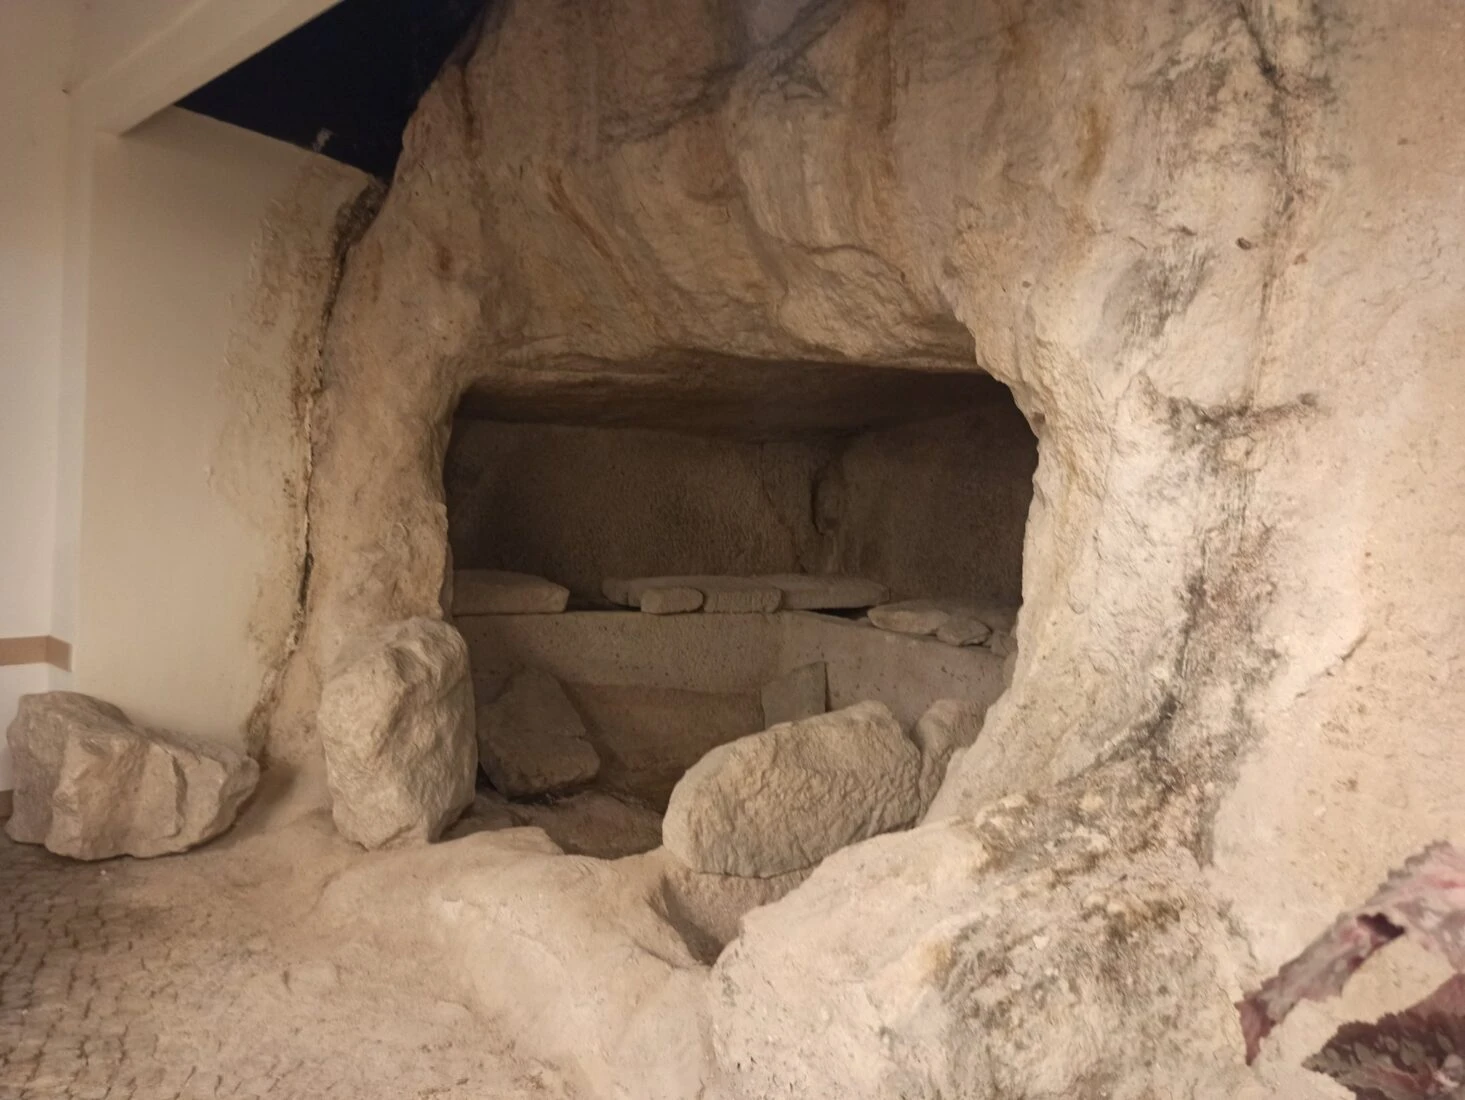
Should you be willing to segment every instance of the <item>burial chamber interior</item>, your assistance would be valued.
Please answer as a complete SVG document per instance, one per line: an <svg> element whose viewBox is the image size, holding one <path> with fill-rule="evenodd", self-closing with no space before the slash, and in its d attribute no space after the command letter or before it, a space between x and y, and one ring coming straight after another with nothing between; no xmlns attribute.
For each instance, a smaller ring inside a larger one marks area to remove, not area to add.
<svg viewBox="0 0 1465 1100"><path fill-rule="evenodd" d="M886 704L907 729L939 698L989 705L1004 690L1015 654L1010 629L1020 600L1023 540L1038 443L1005 386L979 371L709 359L621 369L596 364L485 377L467 390L457 411L443 468L454 576L453 619L469 643L483 757L480 798L554 799L582 790L657 814L686 770L713 747L787 720L871 700ZM917 599L981 611L999 630L961 638L869 611ZM542 764L515 768L515 741L559 734L568 723L594 747L598 770ZM624 581L685 577L677 589L737 584L742 592L708 592L700 606L680 613L650 613L677 603L638 602ZM533 576L563 587L563 610L499 603L484 583L505 573ZM604 847L582 837L579 848L609 855L626 851L625 831L608 822ZM870 582L830 596L804 590L815 577ZM526 682L548 680L558 702L525 707ZM658 843L653 818L640 846Z"/></svg>

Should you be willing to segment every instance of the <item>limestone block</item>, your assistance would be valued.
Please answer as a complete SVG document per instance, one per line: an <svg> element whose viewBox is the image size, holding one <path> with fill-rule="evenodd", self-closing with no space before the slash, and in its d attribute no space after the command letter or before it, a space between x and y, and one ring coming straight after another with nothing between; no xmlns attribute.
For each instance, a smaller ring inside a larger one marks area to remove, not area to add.
<svg viewBox="0 0 1465 1100"><path fill-rule="evenodd" d="M783 591L762 579L725 576L680 576L630 579L607 579L602 586L603 594L614 603L649 610L645 605L646 595L653 591L675 590L675 596L653 598L653 608L665 607L664 599L678 605L690 601L689 591L701 593L700 610L710 613L769 613L779 609L783 601Z"/></svg>
<svg viewBox="0 0 1465 1100"><path fill-rule="evenodd" d="M568 604L569 589L546 579L527 574L494 570L465 569L454 572L452 588L452 607L454 615L515 614L550 614L563 612Z"/></svg>
<svg viewBox="0 0 1465 1100"><path fill-rule="evenodd" d="M827 665L821 661L804 665L762 686L761 697L765 727L812 717L825 713L828 709Z"/></svg>
<svg viewBox="0 0 1465 1100"><path fill-rule="evenodd" d="M477 761L473 698L466 643L453 627L436 619L414 618L387 625L349 644L328 672L316 718L324 753L334 821L343 835L369 848L434 839L472 802Z"/></svg>
<svg viewBox="0 0 1465 1100"><path fill-rule="evenodd" d="M835 712L780 726L716 747L691 768L673 791L663 825L663 845L690 867L704 873L769 877L810 867L845 845L909 824L919 810L920 754L884 704L863 703Z"/></svg>
<svg viewBox="0 0 1465 1100"><path fill-rule="evenodd" d="M594 778L600 767L599 755L586 738L586 726L557 679L542 670L528 669L516 674L500 698L479 708L477 726L480 764L497 790L508 797L523 797L551 793L581 785Z"/></svg>
<svg viewBox="0 0 1465 1100"><path fill-rule="evenodd" d="M8 732L16 779L13 812L6 830L15 841L42 844L57 854L89 860L125 855L145 857L183 851L226 831L256 784L260 770L251 758L234 750L175 733L136 727L119 708L79 693L53 692L23 696Z"/></svg>
<svg viewBox="0 0 1465 1100"><path fill-rule="evenodd" d="M702 608L704 601L703 593L696 589L685 587L667 586L669 587L653 587L642 592L640 600L640 611L651 614L669 614L693 612Z"/></svg>
<svg viewBox="0 0 1465 1100"><path fill-rule="evenodd" d="M845 610L865 608L880 604L889 598L889 590L885 585L858 577L835 575L776 574L756 578L779 588L783 594L782 608L790 610Z"/></svg>

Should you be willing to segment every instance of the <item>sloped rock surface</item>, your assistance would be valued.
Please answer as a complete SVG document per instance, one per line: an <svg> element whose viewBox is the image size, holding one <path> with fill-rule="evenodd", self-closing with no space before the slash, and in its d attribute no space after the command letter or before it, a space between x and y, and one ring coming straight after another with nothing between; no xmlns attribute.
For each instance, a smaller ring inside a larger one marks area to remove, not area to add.
<svg viewBox="0 0 1465 1100"><path fill-rule="evenodd" d="M585 724L556 678L539 669L527 669L516 674L500 697L478 709L477 730L480 764L497 790L508 797L525 797L562 791L589 782L597 773L601 764L595 749L587 739Z"/></svg>
<svg viewBox="0 0 1465 1100"><path fill-rule="evenodd" d="M918 811L919 754L884 704L863 703L827 714L777 726L715 748L690 769L672 792L663 826L663 843L688 866L703 873L765 877L806 869L845 845L910 823Z"/></svg>
<svg viewBox="0 0 1465 1100"><path fill-rule="evenodd" d="M41 844L57 854L89 860L125 855L148 857L186 850L226 831L258 781L259 766L247 755L185 735L136 727L118 707L79 693L54 692L23 696L7 735L15 767L14 809L5 831L18 842Z"/></svg>
<svg viewBox="0 0 1465 1100"><path fill-rule="evenodd" d="M344 651L333 667L323 689L317 724L325 756L333 819L342 834L368 848L434 840L473 800L477 758L473 698L466 643L454 628L438 620L416 617L370 632Z"/></svg>

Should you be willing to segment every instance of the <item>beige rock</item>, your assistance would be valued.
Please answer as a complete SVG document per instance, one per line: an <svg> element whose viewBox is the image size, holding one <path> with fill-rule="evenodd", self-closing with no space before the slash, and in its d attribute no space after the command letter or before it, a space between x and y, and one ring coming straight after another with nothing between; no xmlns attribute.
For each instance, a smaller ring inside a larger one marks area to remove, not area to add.
<svg viewBox="0 0 1465 1100"><path fill-rule="evenodd" d="M761 697L765 728L822 714L828 710L828 689L827 666L823 661L810 663L799 667L762 686Z"/></svg>
<svg viewBox="0 0 1465 1100"><path fill-rule="evenodd" d="M669 614L693 612L703 608L704 596L702 592L694 588L669 586L648 588L641 594L639 605L641 611L650 614Z"/></svg>
<svg viewBox="0 0 1465 1100"><path fill-rule="evenodd" d="M434 840L472 802L477 761L473 698L466 643L454 628L436 619L418 618L394 623L363 636L342 653L327 675L317 716L336 826L342 834L368 848Z"/></svg>
<svg viewBox="0 0 1465 1100"><path fill-rule="evenodd" d="M13 813L5 829L13 840L41 844L58 854L91 861L122 855L145 857L183 851L225 832L256 785L260 772L254 760L229 748L179 734L142 728L131 723L119 708L79 693L56 692L22 696L7 735L16 773Z"/></svg>
<svg viewBox="0 0 1465 1100"><path fill-rule="evenodd" d="M663 825L663 844L689 867L703 873L768 877L808 868L845 845L911 823L919 808L919 754L884 704L862 703L839 711L783 725L717 747L695 764L673 791Z"/></svg>
<svg viewBox="0 0 1465 1100"><path fill-rule="evenodd" d="M756 578L778 588L783 594L782 608L793 610L845 610L872 607L888 599L889 590L884 584L856 577L828 574L776 574Z"/></svg>
<svg viewBox="0 0 1465 1100"><path fill-rule="evenodd" d="M515 614L551 614L565 611L570 593L568 588L542 578L526 574L496 570L462 569L452 573L451 598L454 615Z"/></svg>
<svg viewBox="0 0 1465 1100"><path fill-rule="evenodd" d="M584 784L595 777L600 767L599 757L585 735L585 724L556 678L538 669L527 669L517 673L499 698L478 708L477 731L480 764L497 790L508 797L524 797L558 792Z"/></svg>
<svg viewBox="0 0 1465 1100"><path fill-rule="evenodd" d="M871 609L868 616L872 624L884 630L917 636L933 635L946 644L958 646L992 644L998 636L1010 636L1016 613L1008 609L982 607L961 601L928 599L916 599L882 605Z"/></svg>
<svg viewBox="0 0 1465 1100"><path fill-rule="evenodd" d="M894 602L871 608L868 614L870 622L881 629L903 634L920 635L934 635L951 618L952 606L949 602L923 599Z"/></svg>
<svg viewBox="0 0 1465 1100"><path fill-rule="evenodd" d="M675 603L687 602L691 598L685 594L688 589L702 594L700 610L710 613L768 613L778 610L783 600L783 592L776 586L762 579L727 576L679 576L629 579L607 579L603 584L603 591L607 599L624 606L641 607L645 594L654 589L676 589Z"/></svg>
<svg viewBox="0 0 1465 1100"><path fill-rule="evenodd" d="M964 700L937 700L921 717L914 726L911 737L921 754L919 783L921 814L931 805L945 777L948 765L954 753L969 746L977 739L987 707Z"/></svg>

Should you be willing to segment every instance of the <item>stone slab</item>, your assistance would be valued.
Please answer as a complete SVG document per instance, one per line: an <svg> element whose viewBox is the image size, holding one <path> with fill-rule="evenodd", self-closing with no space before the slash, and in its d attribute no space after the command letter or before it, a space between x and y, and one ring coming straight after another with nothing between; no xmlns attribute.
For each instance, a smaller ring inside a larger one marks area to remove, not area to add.
<svg viewBox="0 0 1465 1100"><path fill-rule="evenodd" d="M889 598L889 590L884 584L858 577L834 574L774 574L755 578L780 589L783 594L782 608L786 610L852 610L877 606Z"/></svg>
<svg viewBox="0 0 1465 1100"><path fill-rule="evenodd" d="M492 614L552 614L564 612L570 595L568 588L543 578L527 574L495 570L463 569L455 571L453 579L453 615L458 616Z"/></svg>
<svg viewBox="0 0 1465 1100"><path fill-rule="evenodd" d="M696 591L702 594L701 611L708 613L770 613L778 610L783 604L783 590L762 578L698 575L637 578L628 579L610 578L603 582L602 592L611 602L630 607L642 607L645 594L654 589L675 589Z"/></svg>

